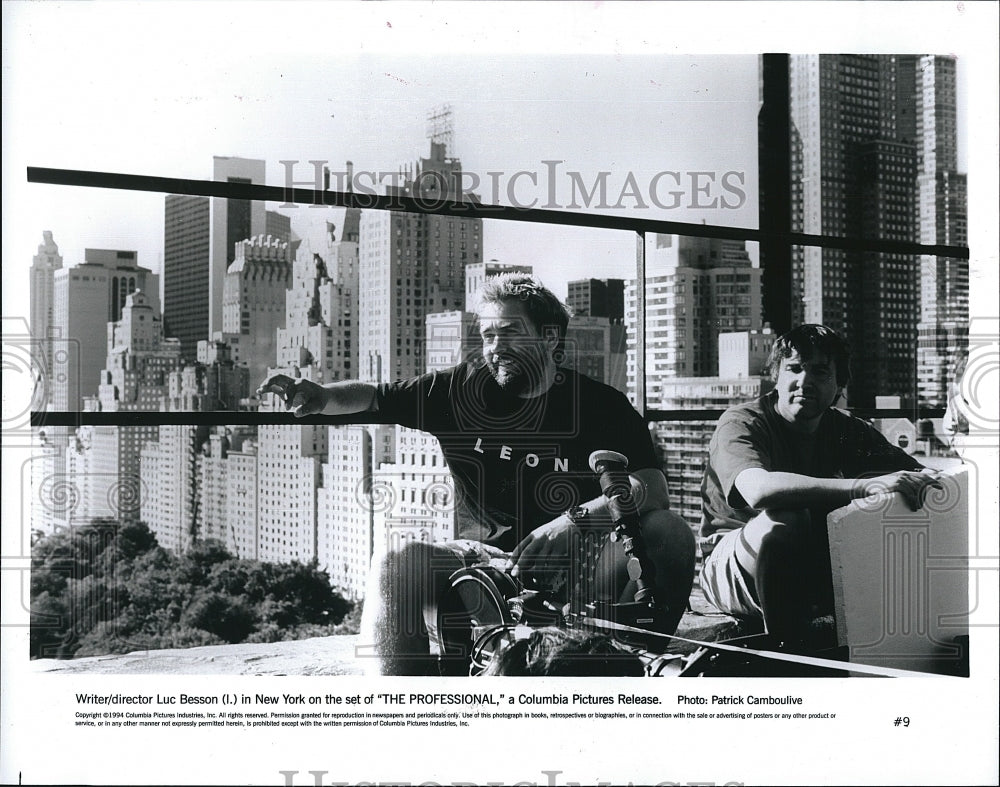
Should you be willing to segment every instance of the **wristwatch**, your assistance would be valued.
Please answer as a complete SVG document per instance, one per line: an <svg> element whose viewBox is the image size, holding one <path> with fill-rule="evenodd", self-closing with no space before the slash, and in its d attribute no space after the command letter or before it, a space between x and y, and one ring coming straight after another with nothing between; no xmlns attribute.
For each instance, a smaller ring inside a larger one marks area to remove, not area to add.
<svg viewBox="0 0 1000 787"><path fill-rule="evenodd" d="M564 515L574 524L578 525L584 522L588 517L590 513L588 509L582 506L579 505L571 507L564 512Z"/></svg>

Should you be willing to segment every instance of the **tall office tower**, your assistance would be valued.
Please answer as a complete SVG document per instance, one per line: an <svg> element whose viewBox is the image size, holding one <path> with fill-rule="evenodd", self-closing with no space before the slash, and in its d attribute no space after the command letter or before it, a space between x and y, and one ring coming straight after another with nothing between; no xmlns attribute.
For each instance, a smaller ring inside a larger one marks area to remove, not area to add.
<svg viewBox="0 0 1000 787"><path fill-rule="evenodd" d="M201 447L197 469L198 475L197 481L198 501L196 526L199 537L203 539L212 539L222 542L235 555L235 539L230 538L227 525L228 492L227 487L228 475L227 470L231 431L228 427L213 428Z"/></svg>
<svg viewBox="0 0 1000 787"><path fill-rule="evenodd" d="M265 210L265 229L263 234L277 239L290 245L296 240L291 229L291 217L276 211Z"/></svg>
<svg viewBox="0 0 1000 787"><path fill-rule="evenodd" d="M916 128L920 243L967 246L967 176L957 170L956 61L951 57L926 55L915 59ZM943 406L946 402L948 384L954 374L956 355L966 345L969 315L969 260L923 255L920 259L920 309L917 350L917 392L920 405Z"/></svg>
<svg viewBox="0 0 1000 787"><path fill-rule="evenodd" d="M35 346L41 354L41 360L44 364L45 384L49 385L53 374L52 355L53 351L51 337L56 326L55 317L54 284L55 271L61 269L63 260L51 231L43 231L43 241L38 247L32 262L30 276L30 333L35 342Z"/></svg>
<svg viewBox="0 0 1000 787"><path fill-rule="evenodd" d="M953 58L886 55L792 55L789 70L792 137L792 230L813 234L884 240L921 241L927 243L964 242L964 177L956 173L955 76ZM967 269L953 261L918 260L915 256L800 247L793 249L793 283L802 303L800 321L823 323L842 332L853 347L866 349L857 353L849 395L851 405L871 406L877 395L893 395L912 402L916 395L918 319L924 326L926 369L932 368L938 342L936 320L923 304L960 303L962 298L955 290L967 289ZM956 285L932 296L938 272ZM930 390L933 371L924 371L922 388ZM943 344L949 343L945 327Z"/></svg>
<svg viewBox="0 0 1000 787"><path fill-rule="evenodd" d="M606 317L613 321L621 322L624 317L624 292L625 282L621 279L582 279L568 282L567 304L576 316Z"/></svg>
<svg viewBox="0 0 1000 787"><path fill-rule="evenodd" d="M236 244L244 240L265 234L266 220L264 202L255 200L212 197L211 201L209 294L208 333L198 338L206 339L223 329L223 314L224 284L227 271L235 259ZM263 185L265 181L265 161L259 160L215 156L213 160L213 181L229 183Z"/></svg>
<svg viewBox="0 0 1000 787"><path fill-rule="evenodd" d="M720 371L718 376L672 378L661 381L657 388L657 406L663 409L723 409L761 396L773 387L764 367L775 337L770 332L744 331L720 334L718 341ZM687 421L656 421L650 427L663 459L663 469L668 479L672 508L684 518L697 534L702 518L701 484L708 459L709 441L717 423L713 420L691 420Z"/></svg>
<svg viewBox="0 0 1000 787"><path fill-rule="evenodd" d="M371 210L361 215L359 265L359 313L362 317L359 339L359 378L379 382L406 378L424 372L426 354L424 331L425 316L430 313L460 309L464 302L464 266L482 262L482 221L477 219ZM387 193L420 198L428 201L460 197L461 162L446 155L446 145L431 141L431 155L403 173L401 185L387 187Z"/></svg>
<svg viewBox="0 0 1000 787"><path fill-rule="evenodd" d="M185 195L167 195L165 200L164 243L164 301L163 308L165 333L181 340L184 360L194 361L197 343L212 336L209 325L212 271L217 269L211 262L214 245L213 228L226 226L228 235L229 204L227 200ZM247 219L235 222L232 234L234 238L227 247L226 258L231 263L234 243L262 233L293 244L289 217L274 211L265 211L261 222L258 207L264 204L234 200L233 217ZM230 168L243 169L232 163L244 161L240 159L216 159L216 179ZM263 183L263 170L256 172L247 164L248 179L255 183ZM226 217L213 219L212 208L225 212ZM228 269L226 262L219 275L223 277ZM238 238L241 227L246 232ZM213 332L219 332L222 327L216 326ZM225 288L221 278L218 287Z"/></svg>
<svg viewBox="0 0 1000 787"><path fill-rule="evenodd" d="M625 281L620 279L585 279L568 282L567 304L574 315L570 327L572 333L575 326L581 326L586 322L585 318L604 318L609 324L607 336L603 337L599 351L595 352L596 347L580 348L592 358L590 370L579 364L569 364L578 370L603 381L624 392L628 392L627 373L627 332L624 325L625 303ZM597 357L605 355L606 368L596 367Z"/></svg>
<svg viewBox="0 0 1000 787"><path fill-rule="evenodd" d="M613 323L606 317L574 315L569 321L564 348L561 358L557 358L559 365L576 371L617 389L627 395L628 390L626 342L625 327L620 323Z"/></svg>
<svg viewBox="0 0 1000 787"><path fill-rule="evenodd" d="M161 321L155 301L138 289L126 297L120 321L106 324L107 347L106 358L99 376L98 397L89 401L106 413L162 410L168 374L180 366L180 347L178 341L163 338ZM69 462L74 482L78 485L81 501L74 515L75 521L84 521L99 517L109 517L122 521L134 521L140 517L148 480L140 474L140 456L143 445L157 439L157 426L94 426L81 428Z"/></svg>
<svg viewBox="0 0 1000 787"><path fill-rule="evenodd" d="M277 331L277 368L285 373L324 383L353 377L357 365L356 316L358 312L357 284L358 210L346 210L342 240L336 240L336 226L328 222L326 235L318 250L302 244L293 264L291 286L286 296L285 327ZM294 440L294 431L300 430L303 441L308 441L311 427L262 427L259 453L260 461L291 468L306 462L319 462L319 476L312 491L314 503L312 519L301 518L298 528L315 534L314 553L320 565L329 570L332 582L360 595L364 586L357 583L357 575L365 577L371 555L370 508L364 494L364 480L371 471L370 439L353 427L329 427L322 432L329 450L325 457L308 448L308 458L303 456L305 442ZM270 538L270 528L279 527L264 517L262 508L261 539Z"/></svg>
<svg viewBox="0 0 1000 787"><path fill-rule="evenodd" d="M278 330L285 327L286 295L292 280L292 262L289 244L268 236L259 236L237 242L234 260L225 276L222 334L217 334L212 338L228 340L232 348L234 360L248 367L254 386L264 379L269 368L275 365L277 355L276 340Z"/></svg>
<svg viewBox="0 0 1000 787"><path fill-rule="evenodd" d="M258 559L258 519L257 500L258 478L256 447L256 427L250 426L216 427L206 438L199 436L196 468L192 478L195 485L193 491L197 494L194 531L198 539L219 541L236 557L244 559Z"/></svg>
<svg viewBox="0 0 1000 787"><path fill-rule="evenodd" d="M362 598L374 548L373 532L372 467L372 433L362 425L330 428L328 456L322 466L322 486L319 491L317 557L319 567L327 571L332 585L348 598ZM387 501L382 496L387 490L380 486L376 491L377 498L374 502L380 506ZM392 427L381 426L373 429L388 429Z"/></svg>
<svg viewBox="0 0 1000 787"><path fill-rule="evenodd" d="M141 289L149 306L159 313L159 278L151 270L138 266L135 251L86 249L84 264L54 271L54 320L55 330L61 341L71 342L78 354L68 366L64 379L53 380L53 407L57 410L80 411L84 398L97 395L99 379L98 371L104 366L107 350L108 323L121 319L127 296Z"/></svg>
<svg viewBox="0 0 1000 787"><path fill-rule="evenodd" d="M108 271L109 297L108 322L116 322L121 319L127 298L131 294L139 290L143 291L151 306L160 313L159 276L148 269L138 266L136 251L100 249L85 249L85 265L100 265Z"/></svg>
<svg viewBox="0 0 1000 787"><path fill-rule="evenodd" d="M74 363L75 353L71 354L72 348L64 341L53 342L56 333L54 280L56 271L62 268L62 257L50 231L43 231L43 242L39 245L30 269L30 296L29 333L34 343L33 352L38 369L42 394L34 405L40 409L52 409L55 405L55 369L65 379L66 367ZM38 449L32 459L32 528L48 534L65 524L67 501L62 495L51 494L55 484L62 485L66 472L66 452L69 444L70 430L65 427L48 427L43 433L37 433ZM54 364L54 354L58 347L61 364ZM67 397L68 391L63 387L62 396Z"/></svg>
<svg viewBox="0 0 1000 787"><path fill-rule="evenodd" d="M197 342L209 338L208 310L209 280L210 276L211 202L208 197L180 195L168 195L165 200L164 243L164 304L163 308L165 333L180 340L184 359L190 360L195 357Z"/></svg>
<svg viewBox="0 0 1000 787"><path fill-rule="evenodd" d="M645 379L647 406L660 408L658 388L660 382L669 378L715 376L718 372L718 337L720 333L762 328L761 269L753 267L742 242L671 235L658 235L647 243ZM636 350L634 334L628 335L628 388L634 401L636 387ZM635 325L637 318L635 281L630 281L626 289L626 325Z"/></svg>

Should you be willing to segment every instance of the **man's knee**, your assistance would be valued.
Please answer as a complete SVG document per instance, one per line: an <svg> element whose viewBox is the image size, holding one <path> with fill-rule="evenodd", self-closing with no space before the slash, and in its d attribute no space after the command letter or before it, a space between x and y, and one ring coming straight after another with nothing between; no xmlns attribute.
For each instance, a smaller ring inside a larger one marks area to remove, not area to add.
<svg viewBox="0 0 1000 787"><path fill-rule="evenodd" d="M743 530L747 538L764 546L780 547L797 545L805 539L811 522L810 512L806 509L767 509L749 521Z"/></svg>
<svg viewBox="0 0 1000 787"><path fill-rule="evenodd" d="M641 519L641 528L651 558L658 562L665 560L673 564L689 564L693 572L695 563L696 541L693 532L685 519L671 510L660 509L646 512Z"/></svg>

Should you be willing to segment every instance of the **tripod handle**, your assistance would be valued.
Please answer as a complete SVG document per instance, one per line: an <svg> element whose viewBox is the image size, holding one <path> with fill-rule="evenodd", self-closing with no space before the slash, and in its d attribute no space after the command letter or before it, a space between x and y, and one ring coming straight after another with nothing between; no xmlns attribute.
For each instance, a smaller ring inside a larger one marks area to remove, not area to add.
<svg viewBox="0 0 1000 787"><path fill-rule="evenodd" d="M627 570L630 578L636 582L635 601L655 606L655 569L647 554L641 532L639 513L632 490L631 480L627 472L628 458L614 451L594 451L589 458L591 469L598 474L602 492L607 499L614 526L614 534L621 542L627 557Z"/></svg>

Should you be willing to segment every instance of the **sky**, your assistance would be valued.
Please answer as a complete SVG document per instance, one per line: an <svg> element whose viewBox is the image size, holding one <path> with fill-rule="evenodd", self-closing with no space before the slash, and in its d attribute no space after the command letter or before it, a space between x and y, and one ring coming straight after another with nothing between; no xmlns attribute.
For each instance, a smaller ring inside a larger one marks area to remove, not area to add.
<svg viewBox="0 0 1000 787"><path fill-rule="evenodd" d="M27 316L28 270L43 230L52 230L68 264L78 264L86 247L135 249L141 264L158 269L162 246L163 196L27 185L24 168L33 165L210 179L213 154L265 158L269 183L279 183L281 159L353 160L357 169L393 169L426 153L424 118L429 108L448 101L455 107L456 151L469 172L536 170L548 159L588 175L634 172L642 185L659 170L743 171L749 200L738 209L668 210L663 218L751 227L756 223L756 55L761 52L935 52L959 56L961 106L966 107L973 330L981 319L997 321L998 69L997 4L961 2L536 3L10 2L2 3L3 231L3 323ZM811 709L838 709L840 720L783 727L790 763L835 783L867 783L873 779L988 783L996 774L996 600L986 589L995 586L996 420L984 462L978 502L983 578L971 681L925 681L915 693L908 682L755 683L755 691L802 693ZM63 782L137 783L150 773L147 747L121 746L118 737L72 735L72 689L82 685L111 693L141 684L115 676L103 684L78 676L71 687L25 670L26 638L16 584L4 586L3 727L6 755L0 763L0 780ZM770 783L783 777L759 750L761 734L730 737L714 758L703 757L704 728L674 728L667 757L607 758L607 751L635 751L637 726L622 722L562 739L563 731L519 737L516 757L490 759L489 776L513 782L566 760L564 779L600 776L617 783L627 770L638 782L703 780ZM310 735L283 736L238 758L219 757L218 737L186 737L177 729L159 742L186 755L156 761L158 782L272 782L282 768L334 767L327 780L367 781L412 758L378 758L381 751L418 748L380 733L379 749L354 736L337 750L319 749ZM502 228L485 228L486 257L534 264L543 279L632 273L633 241L628 237ZM3 571L5 582L22 580L31 448L15 441L27 375L8 368L5 334L3 384ZM437 779L485 776L482 748L460 745L434 761ZM191 690L195 676L157 678L156 690ZM892 718L905 713L916 721L908 730L889 730ZM659 751L651 725L639 747ZM996 362L983 372L996 391ZM997 328L976 334L996 346ZM291 676L288 691L311 688Z"/></svg>
<svg viewBox="0 0 1000 787"><path fill-rule="evenodd" d="M573 202L571 171L588 190L606 172L609 205L615 205L623 189L629 191L616 213L751 227L756 226L757 55L720 56L491 54L480 58L461 53L433 57L391 52L338 52L330 36L330 51L261 56L252 43L219 52L216 47L186 46L181 57L171 55L173 36L124 38L129 27L170 27L175 18L127 7L110 26L93 29L88 12L72 5L56 13L22 12L27 28L18 43L31 49L16 59L31 69L12 70L6 97L18 112L7 139L20 160L32 165L211 179L213 154L265 159L268 184L284 184L289 160L296 180L310 179L313 160L324 160L337 172L351 159L356 171L394 172L428 153L426 114L444 102L452 105L455 131L454 153L482 184L476 191L485 202L548 205L551 192L562 207ZM84 247L137 249L140 263L159 271L163 244L163 196L29 184L25 189L30 207L18 205L17 255L29 261L45 229L51 230L67 265L81 262ZM634 241L630 233L486 223L484 230L484 257L530 265L555 288L584 275L629 276L634 269ZM291 210L295 230L303 237L339 211ZM250 39L234 21L226 34L240 41ZM90 36L65 36L82 23L92 27ZM703 191L694 195L690 171L711 173L695 176ZM634 197L627 179L630 172L639 193ZM693 200L716 208L690 209Z"/></svg>
<svg viewBox="0 0 1000 787"><path fill-rule="evenodd" d="M140 265L162 271L163 196L23 183L25 165L211 179L213 155L264 159L268 185L284 184L290 160L295 181L310 180L313 160L325 161L337 172L351 159L356 172L392 173L428 154L426 115L446 102L453 108L454 150L484 203L568 207L579 192L606 177L608 213L755 228L757 224L757 136L758 86L756 50L688 55L642 43L628 47L615 37L590 43L585 53L513 40L497 42L482 29L460 35L443 15L428 33L427 18L404 3L352 9L349 21L323 4L200 3L196 22L169 3L129 4L5 3L4 52L4 183L16 185L16 198L4 197L4 315L16 310L42 230L51 230L67 266L82 262L84 248L136 249ZM560 295L573 278L634 275L634 241L632 233L485 222L483 258L528 265ZM341 211L301 207L288 211L299 236L313 239L329 219L337 223ZM667 29L673 16L650 15ZM964 116L965 84L963 62L960 116ZM596 198L588 207L580 196L577 209L596 210Z"/></svg>

